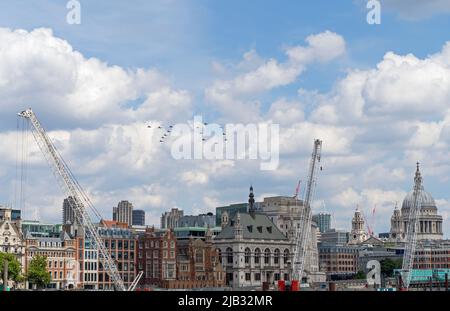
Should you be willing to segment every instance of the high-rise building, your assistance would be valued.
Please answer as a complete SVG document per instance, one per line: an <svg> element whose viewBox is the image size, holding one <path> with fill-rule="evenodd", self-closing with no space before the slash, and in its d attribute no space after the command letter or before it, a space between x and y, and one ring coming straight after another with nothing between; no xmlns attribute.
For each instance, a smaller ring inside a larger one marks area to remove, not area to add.
<svg viewBox="0 0 450 311"><path fill-rule="evenodd" d="M173 229L179 227L179 222L181 218L184 214L183 210L180 210L176 208L174 208L169 212L165 212L161 217L161 229Z"/></svg>
<svg viewBox="0 0 450 311"><path fill-rule="evenodd" d="M76 220L75 212L73 208L74 201L73 197L69 196L68 198L64 199L63 204L63 214L62 223L63 225L70 224L75 224L79 222Z"/></svg>
<svg viewBox="0 0 450 311"><path fill-rule="evenodd" d="M132 225L135 226L145 226L145 211L143 210L133 210L132 215Z"/></svg>
<svg viewBox="0 0 450 311"><path fill-rule="evenodd" d="M123 223L125 223L130 227L132 226L133 212L133 204L128 201L120 201L117 207L113 207L113 220Z"/></svg>
<svg viewBox="0 0 450 311"><path fill-rule="evenodd" d="M331 214L323 212L320 213L315 215L313 215L313 220L318 226L320 232L323 233L328 231L331 227Z"/></svg>

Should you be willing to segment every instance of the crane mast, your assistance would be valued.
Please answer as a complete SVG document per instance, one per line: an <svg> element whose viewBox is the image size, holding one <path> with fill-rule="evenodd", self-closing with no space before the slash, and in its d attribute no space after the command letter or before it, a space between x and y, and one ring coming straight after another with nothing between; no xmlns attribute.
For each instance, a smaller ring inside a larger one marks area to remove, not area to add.
<svg viewBox="0 0 450 311"><path fill-rule="evenodd" d="M314 142L314 146L309 169L308 174L307 187L305 192L304 207L303 212L300 217L300 223L299 228L296 228L295 244L294 249L293 280L297 280L301 281L305 266L305 262L307 257L307 252L310 242L310 238L312 218L312 210L311 205L315 192L317 177L317 172L321 158L322 141L317 138Z"/></svg>
<svg viewBox="0 0 450 311"><path fill-rule="evenodd" d="M57 181L67 197L72 197L73 199L69 201L75 213L76 218L83 227L86 235L86 239L90 239L93 244L94 248L98 250L99 254L99 259L102 264L104 269L108 274L116 289L122 291L127 291L116 266L92 222L86 207L94 208L92 204L87 196L72 174L69 168L60 155L44 129L31 109L28 109L17 114L26 119L31 123L33 136L41 151L52 169Z"/></svg>
<svg viewBox="0 0 450 311"><path fill-rule="evenodd" d="M406 237L405 248L402 265L401 275L403 283L403 288L407 290L409 287L411 279L411 271L413 267L415 251L417 242L417 217L421 207L422 201L422 189L423 191L422 179L419 168L419 163L417 163L417 169L415 177L415 182L413 194L413 205L409 212L408 220L409 220L406 233Z"/></svg>

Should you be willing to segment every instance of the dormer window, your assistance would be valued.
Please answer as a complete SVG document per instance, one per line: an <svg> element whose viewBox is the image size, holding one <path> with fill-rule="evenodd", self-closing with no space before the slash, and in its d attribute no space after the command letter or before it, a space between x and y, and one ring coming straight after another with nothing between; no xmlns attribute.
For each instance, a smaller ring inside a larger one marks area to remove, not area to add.
<svg viewBox="0 0 450 311"><path fill-rule="evenodd" d="M257 229L259 233L262 233L262 226L258 226Z"/></svg>
<svg viewBox="0 0 450 311"><path fill-rule="evenodd" d="M270 233L272 233L272 228L270 225L268 228L267 226L267 231Z"/></svg>
<svg viewBox="0 0 450 311"><path fill-rule="evenodd" d="M247 226L248 231L251 232L253 231L253 226L251 225L249 226Z"/></svg>

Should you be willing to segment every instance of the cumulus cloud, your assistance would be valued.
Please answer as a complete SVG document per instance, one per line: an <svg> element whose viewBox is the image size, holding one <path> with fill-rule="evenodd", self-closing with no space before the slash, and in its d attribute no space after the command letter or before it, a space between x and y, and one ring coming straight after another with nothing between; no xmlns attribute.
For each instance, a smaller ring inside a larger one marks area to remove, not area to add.
<svg viewBox="0 0 450 311"><path fill-rule="evenodd" d="M95 123L100 124L108 122L130 122L152 118L166 119L175 117L175 112L185 114L190 113L190 95L185 91L171 90L168 79L154 69L141 69L131 70L108 64L96 58L86 58L80 53L74 50L68 42L53 35L53 30L42 28L29 32L24 30L13 30L6 28L0 28L0 95L2 99L2 116L7 116L30 106L53 120L57 125L83 125Z"/></svg>
<svg viewBox="0 0 450 311"><path fill-rule="evenodd" d="M286 49L287 61L281 62L272 58L263 62L260 57L254 50L244 54L244 61L238 66L241 68L252 68L249 70L239 74L232 79L215 81L210 87L205 90L205 97L206 101L212 104L224 117L228 117L234 120L254 121L253 117L257 116L260 109L259 102L255 99L257 95L267 92L279 87L291 84L301 75L308 65L314 62L320 62L325 63L343 55L346 49L345 44L345 40L339 35L329 31L307 37L306 41L307 45L290 47Z"/></svg>

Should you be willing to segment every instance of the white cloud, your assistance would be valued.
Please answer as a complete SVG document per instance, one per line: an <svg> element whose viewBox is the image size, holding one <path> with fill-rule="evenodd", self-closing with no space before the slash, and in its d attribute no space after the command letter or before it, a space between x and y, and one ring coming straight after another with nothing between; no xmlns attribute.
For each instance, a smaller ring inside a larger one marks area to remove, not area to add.
<svg viewBox="0 0 450 311"><path fill-rule="evenodd" d="M42 28L29 32L22 30L12 30L0 27L0 95L2 99L2 108L7 116L31 105L38 112L54 119L58 125L70 123L80 124L113 122L130 122L152 118L171 118L178 113L185 114L190 112L190 99L188 92L171 90L166 78L155 70L129 70L116 66L111 66L95 58L86 58L80 53L74 50L68 42L54 36L51 30ZM128 102L134 102L141 99L146 102L142 105L138 102L127 108Z"/></svg>
<svg viewBox="0 0 450 311"><path fill-rule="evenodd" d="M244 54L244 61L237 67L242 68L253 68L246 72L238 74L234 79L215 81L210 87L205 90L205 97L206 101L212 104L223 116L228 117L236 121L254 121L255 116L258 117L259 107L259 103L254 98L260 94L282 86L288 85L295 82L308 65L314 62L328 62L342 55L345 51L345 40L338 34L328 31L307 37L306 41L308 45L291 47L286 49L287 61L282 63L272 58L263 63L260 57L254 50Z"/></svg>

